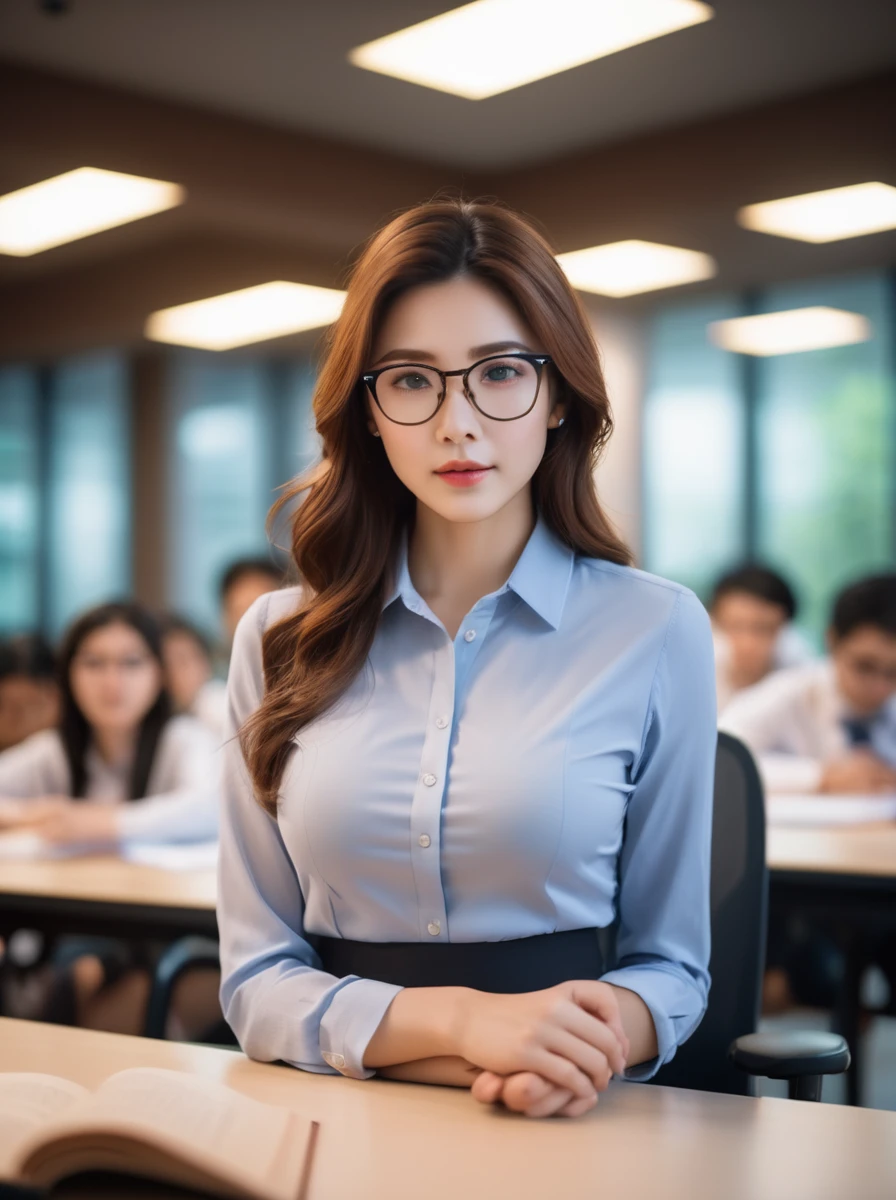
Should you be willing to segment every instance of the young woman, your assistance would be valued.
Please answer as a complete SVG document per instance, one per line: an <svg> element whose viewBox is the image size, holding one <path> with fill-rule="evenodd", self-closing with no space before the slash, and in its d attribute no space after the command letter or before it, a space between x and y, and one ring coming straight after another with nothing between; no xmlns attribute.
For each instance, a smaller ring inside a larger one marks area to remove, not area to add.
<svg viewBox="0 0 896 1200"><path fill-rule="evenodd" d="M308 491L294 518L292 553L303 585L258 599L237 630L229 684L230 724L220 859L222 1007L245 1051L254 1057L363 1079L373 1074L471 1086L475 1098L538 1116L588 1111L615 1072L648 1079L700 1022L708 990L710 821L716 729L712 644L707 614L692 592L638 571L598 505L592 471L612 426L598 356L585 315L545 240L523 219L500 206L457 201L426 204L399 216L373 239L354 270L342 316L332 330L314 402L325 462L293 492ZM596 930L617 924L615 961L603 963Z"/></svg>
<svg viewBox="0 0 896 1200"><path fill-rule="evenodd" d="M216 740L192 717L173 717L164 685L160 627L152 615L134 603L113 603L86 612L68 631L60 651L61 713L58 728L36 733L0 756L0 827L30 828L54 843L105 846L130 841L158 841L213 837L217 829ZM139 1032L148 986L146 950L107 938L67 938L60 941L36 994L34 1011L24 1014L126 1032Z"/></svg>
<svg viewBox="0 0 896 1200"><path fill-rule="evenodd" d="M173 717L164 678L160 628L154 617L135 603L113 603L92 609L73 623L60 649L61 711L58 727L37 733L0 755L0 825L27 825L55 843L112 843L131 840L182 840L215 836L217 821L215 740L197 721L188 717Z"/></svg>

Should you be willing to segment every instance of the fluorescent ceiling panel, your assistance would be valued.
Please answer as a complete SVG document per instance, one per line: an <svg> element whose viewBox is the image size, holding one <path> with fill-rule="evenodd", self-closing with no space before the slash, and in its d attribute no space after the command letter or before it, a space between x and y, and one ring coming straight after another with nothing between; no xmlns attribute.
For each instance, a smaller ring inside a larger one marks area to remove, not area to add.
<svg viewBox="0 0 896 1200"><path fill-rule="evenodd" d="M345 299L344 291L281 281L277 281L161 310L150 315L145 326L145 336L151 340L211 350L224 350L295 333L329 324L339 316Z"/></svg>
<svg viewBox="0 0 896 1200"><path fill-rule="evenodd" d="M705 253L638 240L627 240L558 255L558 261L574 287L580 290L616 297L626 296L680 285L713 277L717 269L714 259Z"/></svg>
<svg viewBox="0 0 896 1200"><path fill-rule="evenodd" d="M871 324L866 317L852 312L825 307L809 307L710 323L707 332L711 341L724 349L754 356L773 356L851 344L869 340L873 333Z"/></svg>
<svg viewBox="0 0 896 1200"><path fill-rule="evenodd" d="M748 206L740 209L737 215L739 223L749 229L813 243L824 243L896 228L896 187L879 182L869 182L821 191Z"/></svg>
<svg viewBox="0 0 896 1200"><path fill-rule="evenodd" d="M4 195L0 199L0 254L28 256L74 240L142 218L178 205L185 199L185 190L177 184L90 167L82 167Z"/></svg>
<svg viewBox="0 0 896 1200"><path fill-rule="evenodd" d="M348 56L353 65L473 100L487 98L709 19L714 15L710 6L697 0L478 0L353 49Z"/></svg>

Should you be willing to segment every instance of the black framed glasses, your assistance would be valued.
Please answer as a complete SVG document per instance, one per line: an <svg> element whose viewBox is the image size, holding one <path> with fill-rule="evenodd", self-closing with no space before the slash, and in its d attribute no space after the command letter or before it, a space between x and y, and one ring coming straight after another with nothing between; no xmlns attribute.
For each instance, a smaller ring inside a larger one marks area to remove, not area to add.
<svg viewBox="0 0 896 1200"><path fill-rule="evenodd" d="M390 365L362 375L361 380L367 386L376 405L387 419L401 425L420 425L432 419L446 398L448 377L461 376L465 397L482 415L492 420L511 421L527 415L535 405L539 392L544 366L553 362L549 355L512 353L487 357L462 370L442 371L426 364L406 363Z"/></svg>

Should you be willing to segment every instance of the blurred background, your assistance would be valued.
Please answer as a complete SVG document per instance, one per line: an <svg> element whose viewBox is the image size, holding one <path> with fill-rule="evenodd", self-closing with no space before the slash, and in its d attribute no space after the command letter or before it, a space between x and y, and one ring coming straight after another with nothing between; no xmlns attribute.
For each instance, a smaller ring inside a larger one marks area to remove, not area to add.
<svg viewBox="0 0 896 1200"><path fill-rule="evenodd" d="M244 556L270 557L263 521L278 488L318 453L310 408L322 319L297 317L281 336L237 324L233 349L208 349L200 334L146 323L162 310L278 281L339 290L362 242L389 216L444 189L498 197L538 220L561 254L622 243L638 260L608 259L582 292L603 353L617 428L599 477L601 496L645 568L691 585L704 597L718 573L746 559L760 559L786 574L800 596L800 631L819 650L831 594L847 580L893 565L896 526L896 4L885 0L715 0L686 27L478 100L350 61L352 50L446 11L446 0L55 0L0 0L0 197L86 168L175 185L149 214L33 248L7 232L0 198L0 635L37 630L53 640L76 613L111 596L127 595L186 616L213 638L221 635L218 587L227 564ZM848 314L842 331L818 313L795 338L730 350L731 319L810 308ZM878 189L834 198L806 227L764 232L746 207L871 183ZM497 29L453 44L439 38L434 57L470 67L516 54ZM631 242L689 251L680 283ZM16 210L33 226L50 201L23 191ZM89 219L105 202L81 197ZM564 3L543 3L545 23Z"/></svg>

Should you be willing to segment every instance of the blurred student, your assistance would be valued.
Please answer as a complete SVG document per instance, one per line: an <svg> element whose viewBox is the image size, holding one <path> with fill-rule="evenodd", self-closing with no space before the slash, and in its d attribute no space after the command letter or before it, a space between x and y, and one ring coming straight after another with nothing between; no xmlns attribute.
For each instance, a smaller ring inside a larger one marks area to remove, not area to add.
<svg viewBox="0 0 896 1200"><path fill-rule="evenodd" d="M800 664L811 658L811 651L792 626L797 612L796 597L785 579L770 569L757 564L748 564L728 572L716 582L709 605L715 650L717 699L720 714L737 693L758 683L773 671Z"/></svg>
<svg viewBox="0 0 896 1200"><path fill-rule="evenodd" d="M27 828L55 843L101 845L138 840L181 840L214 836L217 822L215 738L192 716L173 716L165 684L159 622L138 604L124 603L105 604L82 615L68 631L60 651L61 715L57 728L37 733L0 755L0 827ZM42 979L33 1016L124 1032L139 1032L149 984L147 948L108 938L63 938L56 947L48 978Z"/></svg>
<svg viewBox="0 0 896 1200"><path fill-rule="evenodd" d="M0 826L28 826L55 843L113 843L129 840L186 840L215 835L217 814L215 740L192 716L174 716L165 686L160 627L154 617L136 603L112 603L89 610L69 629L60 651L61 709L58 727L38 732L0 755Z"/></svg>
<svg viewBox="0 0 896 1200"><path fill-rule="evenodd" d="M896 791L896 572L863 579L844 589L835 600L827 638L829 655L823 660L777 673L736 697L723 713L720 726L746 742L756 757L768 792L874 793Z"/></svg>
<svg viewBox="0 0 896 1200"><path fill-rule="evenodd" d="M22 634L0 643L0 752L16 745L32 734L56 725L59 718L59 695L53 651L44 638L36 634Z"/></svg>
<svg viewBox="0 0 896 1200"><path fill-rule="evenodd" d="M222 680L214 678L213 653L211 643L204 633L189 621L176 615L169 615L162 619L162 649L165 668L165 682L175 713L194 716L219 740L222 733L225 713L226 685Z"/></svg>
<svg viewBox="0 0 896 1200"><path fill-rule="evenodd" d="M269 559L262 557L252 557L235 560L224 571L219 586L221 621L228 652L238 623L244 614L259 597L284 586L284 571Z"/></svg>

